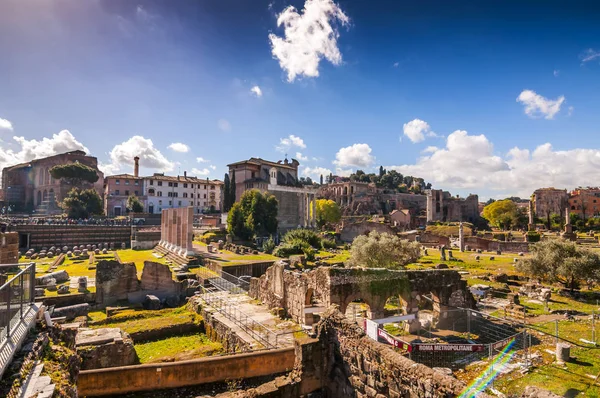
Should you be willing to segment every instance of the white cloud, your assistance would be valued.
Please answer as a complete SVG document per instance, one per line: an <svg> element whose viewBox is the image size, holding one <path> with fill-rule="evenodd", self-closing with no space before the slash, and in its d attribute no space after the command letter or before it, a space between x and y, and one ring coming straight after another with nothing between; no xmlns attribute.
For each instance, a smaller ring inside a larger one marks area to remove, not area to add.
<svg viewBox="0 0 600 398"><path fill-rule="evenodd" d="M231 125L228 120L224 119L219 119L217 123L219 129L225 132L227 132L231 131Z"/></svg>
<svg viewBox="0 0 600 398"><path fill-rule="evenodd" d="M424 153L433 153L439 150L440 149L436 146L428 146L421 152Z"/></svg>
<svg viewBox="0 0 600 398"><path fill-rule="evenodd" d="M340 170L345 167L349 168L356 167L369 167L375 162L375 157L371 154L372 150L368 144L360 143L340 149L336 154L336 158L333 162ZM347 172L347 170L342 170L343 172Z"/></svg>
<svg viewBox="0 0 600 398"><path fill-rule="evenodd" d="M260 87L258 86L253 86L250 91L250 92L258 98L262 97L262 91Z"/></svg>
<svg viewBox="0 0 600 398"><path fill-rule="evenodd" d="M185 153L189 152L189 148L190 149L188 145L181 143L172 143L167 147L170 149L176 152Z"/></svg>
<svg viewBox="0 0 600 398"><path fill-rule="evenodd" d="M296 152L296 159L300 161L308 161L308 157L307 156L303 156L302 153L298 152Z"/></svg>
<svg viewBox="0 0 600 398"><path fill-rule="evenodd" d="M565 96L560 96L555 100L551 100L542 96L531 90L523 90L520 94L516 101L522 103L525 107L525 113L532 118L536 118L542 116L546 119L552 119L560 110L561 106L565 101Z"/></svg>
<svg viewBox="0 0 600 398"><path fill-rule="evenodd" d="M426 136L432 137L437 136L431 129L428 123L419 119L415 119L403 125L403 133L414 143L420 142L424 140Z"/></svg>
<svg viewBox="0 0 600 398"><path fill-rule="evenodd" d="M8 120L6 119L0 118L0 130L8 130L13 131L13 127L12 123Z"/></svg>
<svg viewBox="0 0 600 398"><path fill-rule="evenodd" d="M89 150L80 142L67 130L63 130L56 134L53 134L51 138L45 137L40 140L33 139L28 140L23 137L16 136L12 137L15 142L19 146L18 150L9 149L5 148L11 144L0 146L0 169L17 164L74 150L82 150L89 154Z"/></svg>
<svg viewBox="0 0 600 398"><path fill-rule="evenodd" d="M558 70L554 70L553 73L554 77L558 77L560 73L560 71Z"/></svg>
<svg viewBox="0 0 600 398"><path fill-rule="evenodd" d="M317 182L322 174L324 178L333 172L330 169L322 167L305 167L301 173L305 176L310 177Z"/></svg>
<svg viewBox="0 0 600 398"><path fill-rule="evenodd" d="M201 157L197 157L196 159L198 163L207 163L211 161L205 159Z"/></svg>
<svg viewBox="0 0 600 398"><path fill-rule="evenodd" d="M596 59L600 57L600 51L597 51L593 49L589 48L580 55L580 58L582 62L582 64Z"/></svg>
<svg viewBox="0 0 600 398"><path fill-rule="evenodd" d="M210 170L207 168L201 169L193 168L191 171L192 174L196 176L207 176L210 174Z"/></svg>
<svg viewBox="0 0 600 398"><path fill-rule="evenodd" d="M213 170L213 171L217 169L217 167L213 165L210 165L209 168Z"/></svg>
<svg viewBox="0 0 600 398"><path fill-rule="evenodd" d="M281 68L287 72L288 82L293 82L297 76L319 77L319 63L323 57L335 65L339 65L342 61L342 55L338 48L337 40L340 36L336 27L336 21L344 25L349 24L349 19L338 5L331 0L305 0L304 9L299 13L293 5L286 8L278 15L277 26L284 26L284 36L280 37L272 33L269 34L273 56L278 60Z"/></svg>
<svg viewBox="0 0 600 398"><path fill-rule="evenodd" d="M289 150L289 149L293 147L297 147L303 149L307 148L302 138L294 135L289 135L288 137L284 138L280 138L280 142L278 146L276 146L276 150L280 152L285 152Z"/></svg>
<svg viewBox="0 0 600 398"><path fill-rule="evenodd" d="M383 166L387 169L394 169L406 175L422 177L436 187L452 191L461 190L480 194L484 197L505 197L513 195L528 197L536 188L552 186L571 189L580 186L596 185L594 176L600 174L600 149L575 149L560 151L554 150L550 143L540 145L532 151L515 147L503 156L495 155L493 144L483 135L470 135L465 131L454 131L447 138L445 148L432 149L429 155L419 158L415 164L394 166Z"/></svg>
<svg viewBox="0 0 600 398"><path fill-rule="evenodd" d="M137 156L140 158L140 166L144 168L156 170L163 172L172 171L175 167L174 163L168 160L154 145L151 139L136 135L117 145L109 152L110 163L101 165L101 169L107 174L122 171L123 166L128 166L132 167L134 163L134 157Z"/></svg>

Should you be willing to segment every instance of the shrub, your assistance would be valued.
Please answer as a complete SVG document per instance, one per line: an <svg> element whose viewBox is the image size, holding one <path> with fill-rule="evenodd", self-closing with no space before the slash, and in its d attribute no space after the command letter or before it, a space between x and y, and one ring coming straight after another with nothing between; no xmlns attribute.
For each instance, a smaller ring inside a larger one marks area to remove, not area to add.
<svg viewBox="0 0 600 398"><path fill-rule="evenodd" d="M505 241L506 239L506 234L504 233L493 233L493 239L501 241Z"/></svg>
<svg viewBox="0 0 600 398"><path fill-rule="evenodd" d="M322 239L322 245L323 249L333 249L337 248L336 242L334 240L326 239Z"/></svg>
<svg viewBox="0 0 600 398"><path fill-rule="evenodd" d="M300 239L295 239L291 241L283 243L276 248L273 254L278 257L289 257L290 255L303 254L306 250L311 248L310 244Z"/></svg>
<svg viewBox="0 0 600 398"><path fill-rule="evenodd" d="M305 229L294 229L296 230L291 230L286 233L283 238L283 242L287 244L298 240L305 242L311 246L318 249L322 248L321 237L317 233L311 230Z"/></svg>
<svg viewBox="0 0 600 398"><path fill-rule="evenodd" d="M541 240L541 236L539 232L533 231L528 231L527 234L527 241L530 242L538 242Z"/></svg>
<svg viewBox="0 0 600 398"><path fill-rule="evenodd" d="M303 249L303 253L307 261L314 261L315 259L316 252L312 247L308 247Z"/></svg>
<svg viewBox="0 0 600 398"><path fill-rule="evenodd" d="M264 241L262 247L262 251L265 253L269 254L273 253L273 252L275 248L275 243L271 236L270 238Z"/></svg>

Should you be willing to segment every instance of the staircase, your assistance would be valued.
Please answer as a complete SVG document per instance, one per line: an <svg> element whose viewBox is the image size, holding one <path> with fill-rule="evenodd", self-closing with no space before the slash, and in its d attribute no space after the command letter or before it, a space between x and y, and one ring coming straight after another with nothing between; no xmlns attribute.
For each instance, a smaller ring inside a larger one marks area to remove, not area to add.
<svg viewBox="0 0 600 398"><path fill-rule="evenodd" d="M164 258L179 266L184 265L201 265L201 256L190 256L180 255L173 252L159 245L156 245L153 250L158 253L163 254Z"/></svg>

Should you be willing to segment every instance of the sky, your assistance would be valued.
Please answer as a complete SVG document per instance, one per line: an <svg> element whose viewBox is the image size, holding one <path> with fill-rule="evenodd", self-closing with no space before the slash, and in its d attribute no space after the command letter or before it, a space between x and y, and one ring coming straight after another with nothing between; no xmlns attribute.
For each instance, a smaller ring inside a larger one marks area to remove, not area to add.
<svg viewBox="0 0 600 398"><path fill-rule="evenodd" d="M142 175L160 172L223 179L227 164L253 157L274 160L293 157L301 163L299 174L318 180L321 174L347 175L358 169L374 173L381 166L430 181L434 187L465 196L473 192L482 198L527 197L538 187L554 187L600 186L600 4L595 1L532 1L296 0L152 0L1 0L0 5L0 167L79 148L97 157L105 175L133 171L133 156L139 156Z"/></svg>

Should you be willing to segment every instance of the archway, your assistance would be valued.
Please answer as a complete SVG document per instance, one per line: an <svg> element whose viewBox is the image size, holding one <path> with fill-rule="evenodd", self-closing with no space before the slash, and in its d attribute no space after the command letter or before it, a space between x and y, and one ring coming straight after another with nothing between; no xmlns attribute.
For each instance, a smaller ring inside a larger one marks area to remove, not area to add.
<svg viewBox="0 0 600 398"><path fill-rule="evenodd" d="M306 307L310 307L313 306L314 302L314 290L313 288L309 288L306 293L305 296L305 305Z"/></svg>
<svg viewBox="0 0 600 398"><path fill-rule="evenodd" d="M39 191L37 193L37 202L36 202L38 206L41 205L42 201L42 193L43 192Z"/></svg>
<svg viewBox="0 0 600 398"><path fill-rule="evenodd" d="M344 313L347 318L361 325L362 325L365 318L372 319L371 306L367 302L360 298L358 298L349 302L345 307Z"/></svg>
<svg viewBox="0 0 600 398"><path fill-rule="evenodd" d="M47 190L44 190L43 193L43 200L44 202L47 201L48 197L48 193Z"/></svg>

